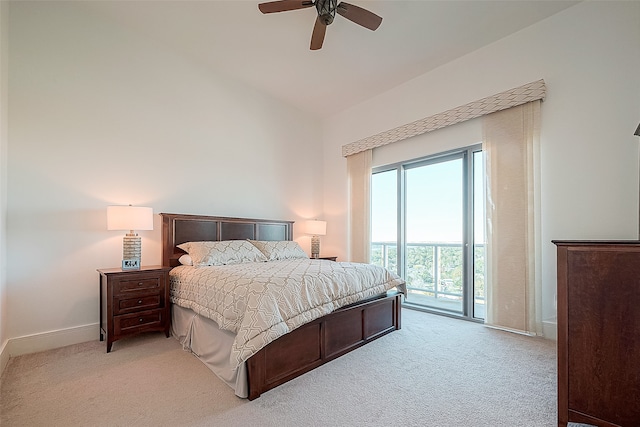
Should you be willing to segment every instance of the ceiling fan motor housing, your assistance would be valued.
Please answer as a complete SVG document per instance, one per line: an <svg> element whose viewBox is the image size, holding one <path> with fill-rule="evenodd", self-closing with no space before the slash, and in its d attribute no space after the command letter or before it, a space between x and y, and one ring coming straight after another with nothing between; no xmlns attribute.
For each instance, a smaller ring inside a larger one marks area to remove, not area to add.
<svg viewBox="0 0 640 427"><path fill-rule="evenodd" d="M324 25L329 25L334 21L337 5L337 0L316 0L315 4L317 11L318 15L320 19Z"/></svg>

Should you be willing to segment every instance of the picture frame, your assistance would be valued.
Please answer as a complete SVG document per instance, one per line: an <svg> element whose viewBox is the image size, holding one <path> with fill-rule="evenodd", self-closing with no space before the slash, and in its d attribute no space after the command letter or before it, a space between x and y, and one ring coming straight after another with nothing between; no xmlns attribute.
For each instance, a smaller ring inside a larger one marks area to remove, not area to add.
<svg viewBox="0 0 640 427"><path fill-rule="evenodd" d="M138 259L123 259L122 262L122 270L139 270L140 268L140 260Z"/></svg>

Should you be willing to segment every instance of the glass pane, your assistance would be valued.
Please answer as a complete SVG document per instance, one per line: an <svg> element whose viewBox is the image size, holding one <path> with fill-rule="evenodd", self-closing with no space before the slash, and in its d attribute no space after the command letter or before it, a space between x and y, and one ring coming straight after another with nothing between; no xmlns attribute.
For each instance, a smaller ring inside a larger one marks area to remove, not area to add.
<svg viewBox="0 0 640 427"><path fill-rule="evenodd" d="M397 263L397 240L398 218L397 195L397 170L393 170L372 174L371 191L371 257L370 262L373 264L383 266L392 271L398 272Z"/></svg>
<svg viewBox="0 0 640 427"><path fill-rule="evenodd" d="M474 237L474 270L473 293L474 297L473 314L473 318L484 319L486 311L485 307L485 240L485 228L484 165L484 156L482 151L473 153L474 184L473 195Z"/></svg>
<svg viewBox="0 0 640 427"><path fill-rule="evenodd" d="M405 173L406 181L406 277L408 292L407 302L462 314L463 308L463 170L464 164L462 158L455 159L408 169Z"/></svg>

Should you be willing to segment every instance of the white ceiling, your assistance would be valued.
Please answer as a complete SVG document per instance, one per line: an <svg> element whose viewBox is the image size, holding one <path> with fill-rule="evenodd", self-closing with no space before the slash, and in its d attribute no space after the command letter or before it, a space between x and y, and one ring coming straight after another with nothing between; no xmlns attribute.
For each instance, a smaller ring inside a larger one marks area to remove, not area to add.
<svg viewBox="0 0 640 427"><path fill-rule="evenodd" d="M381 26L374 33L338 15L328 28L323 47L320 51L309 51L309 43L317 12L313 8L263 15L256 6L260 1L235 0L231 1L178 1L100 1L89 3L92 10L128 28L169 46L218 73L232 77L319 117L328 116L358 103L528 26L573 5L577 1L525 0L496 1L476 0L467 1L387 0L348 0L353 4L370 10L384 18Z"/></svg>

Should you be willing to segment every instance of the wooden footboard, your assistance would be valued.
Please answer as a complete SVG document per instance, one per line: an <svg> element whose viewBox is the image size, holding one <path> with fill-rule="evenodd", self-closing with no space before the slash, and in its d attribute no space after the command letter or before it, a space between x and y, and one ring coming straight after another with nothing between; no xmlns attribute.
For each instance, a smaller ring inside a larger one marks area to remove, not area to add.
<svg viewBox="0 0 640 427"><path fill-rule="evenodd" d="M351 351L385 334L401 328L401 294L390 292L388 295L340 309L334 312L300 327L266 346L247 361L249 389L249 401L259 397L262 393L301 375L327 362Z"/></svg>

